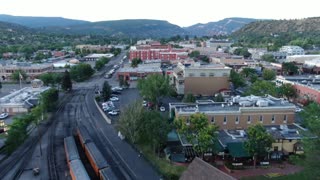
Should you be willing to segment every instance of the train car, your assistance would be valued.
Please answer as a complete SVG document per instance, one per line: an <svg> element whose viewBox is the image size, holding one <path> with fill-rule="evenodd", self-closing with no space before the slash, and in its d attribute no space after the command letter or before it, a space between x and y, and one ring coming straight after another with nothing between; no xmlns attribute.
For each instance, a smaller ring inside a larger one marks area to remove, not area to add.
<svg viewBox="0 0 320 180"><path fill-rule="evenodd" d="M84 149L85 148L85 144L88 143L92 141L90 136L87 130L84 126L79 126L77 129L77 134L80 140L81 145Z"/></svg>
<svg viewBox="0 0 320 180"><path fill-rule="evenodd" d="M90 180L90 178L88 174L87 173L86 169L85 169L83 164L80 159L77 159L70 161L70 173L72 180Z"/></svg>
<svg viewBox="0 0 320 180"><path fill-rule="evenodd" d="M99 175L101 176L99 176L100 180L118 180L117 176L114 174L110 167L102 169L99 171Z"/></svg>
<svg viewBox="0 0 320 180"><path fill-rule="evenodd" d="M68 165L69 163L69 162L76 159L80 159L80 158L77 148L74 137L73 136L69 136L69 137L64 138L64 144L65 152Z"/></svg>
<svg viewBox="0 0 320 180"><path fill-rule="evenodd" d="M109 167L109 165L107 161L105 159L102 154L96 146L95 143L91 142L90 143L86 143L85 146L86 151L85 152L87 157L97 176L99 176L99 170Z"/></svg>

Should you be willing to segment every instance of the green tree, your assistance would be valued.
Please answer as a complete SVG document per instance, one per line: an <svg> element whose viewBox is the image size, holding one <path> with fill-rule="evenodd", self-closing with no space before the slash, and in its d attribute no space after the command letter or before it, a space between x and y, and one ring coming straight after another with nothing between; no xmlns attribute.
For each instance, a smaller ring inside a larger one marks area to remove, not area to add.
<svg viewBox="0 0 320 180"><path fill-rule="evenodd" d="M215 95L214 100L216 102L224 102L224 98L221 93L219 93Z"/></svg>
<svg viewBox="0 0 320 180"><path fill-rule="evenodd" d="M210 149L213 149L214 143L217 139L217 137L215 133L218 129L218 127L211 124L209 124L208 119L206 115L202 113L198 113L190 116L189 123L188 123L186 118L182 117L175 119L175 124L177 128L179 133L185 136L189 142L193 144L194 149L197 151L202 155Z"/></svg>
<svg viewBox="0 0 320 180"><path fill-rule="evenodd" d="M238 55L240 55L244 57L245 58L249 58L251 56L251 52L250 54L247 48L238 48L234 50L233 54Z"/></svg>
<svg viewBox="0 0 320 180"><path fill-rule="evenodd" d="M133 59L132 59L131 63L131 67L137 67L139 63L140 65L142 63L142 60L139 58L135 58Z"/></svg>
<svg viewBox="0 0 320 180"><path fill-rule="evenodd" d="M192 93L189 93L185 95L183 99L183 102L190 103L195 103L196 102L196 98L195 97Z"/></svg>
<svg viewBox="0 0 320 180"><path fill-rule="evenodd" d="M263 156L265 157L268 153L272 146L273 141L274 141L272 137L266 130L262 125L258 124L257 125L251 126L248 128L247 133L248 139L245 143L244 146L247 151L253 158L253 166L256 167L256 161L259 156Z"/></svg>
<svg viewBox="0 0 320 180"><path fill-rule="evenodd" d="M258 79L258 75L254 74L252 74L248 77L251 79L249 79L251 83L253 83L257 81Z"/></svg>
<svg viewBox="0 0 320 180"><path fill-rule="evenodd" d="M105 63L106 65L109 61L109 59L105 57L101 57L100 59L95 62L95 69L99 71L100 70L105 66Z"/></svg>
<svg viewBox="0 0 320 180"><path fill-rule="evenodd" d="M289 75L298 74L298 70L299 68L292 62L285 62L283 63L282 64L282 70L285 74Z"/></svg>
<svg viewBox="0 0 320 180"><path fill-rule="evenodd" d="M253 74L256 74L256 70L251 68L243 68L241 72L242 75L246 78Z"/></svg>
<svg viewBox="0 0 320 180"><path fill-rule="evenodd" d="M53 78L53 74L51 73L43 73L45 74L41 74L39 78L41 80L42 80L45 86L49 86L51 83L51 85L55 83Z"/></svg>
<svg viewBox="0 0 320 180"><path fill-rule="evenodd" d="M64 73L63 78L62 76L61 87L64 91L71 91L72 89L72 83L71 78L69 73L70 72L66 70Z"/></svg>
<svg viewBox="0 0 320 180"><path fill-rule="evenodd" d="M137 87L139 90L141 95L147 100L157 105L160 97L170 95L173 90L171 86L169 84L169 78L166 76L165 76L158 74L153 74L148 76L144 79L139 79L138 82Z"/></svg>
<svg viewBox="0 0 320 180"><path fill-rule="evenodd" d="M232 83L234 87L234 88L243 87L246 85L245 80L240 74L236 72L232 69L230 73L230 80Z"/></svg>
<svg viewBox="0 0 320 180"><path fill-rule="evenodd" d="M112 92L111 87L108 82L109 81L104 81L102 91L102 97L104 101L107 101L111 96Z"/></svg>
<svg viewBox="0 0 320 180"><path fill-rule="evenodd" d="M257 81L253 83L245 93L245 95L249 95L264 96L266 94L268 94L272 96L277 96L277 91L275 83L267 81L261 80L257 80Z"/></svg>
<svg viewBox="0 0 320 180"><path fill-rule="evenodd" d="M25 71L23 71L20 69L12 73L12 79L16 81L19 81L21 77L20 76L21 74L22 78L21 80L26 80L27 79L27 75Z"/></svg>
<svg viewBox="0 0 320 180"><path fill-rule="evenodd" d="M144 116L144 111L145 111L141 101L135 101L134 103L130 104L126 107L125 107L123 111L120 115L119 120L117 124L118 129L131 143L136 144L141 137L140 136L141 131L144 129L142 124Z"/></svg>
<svg viewBox="0 0 320 180"><path fill-rule="evenodd" d="M41 104L43 108L43 110L50 112L51 112L56 108L57 102L59 98L59 93L57 89L53 88L50 89L46 91L41 94Z"/></svg>
<svg viewBox="0 0 320 180"><path fill-rule="evenodd" d="M273 80L275 80L276 76L276 72L272 70L266 69L264 69L262 75L263 79L268 81Z"/></svg>
<svg viewBox="0 0 320 180"><path fill-rule="evenodd" d="M94 73L94 69L92 69L92 67L88 64L82 63L75 66L71 67L70 72L71 79L72 79L78 82L84 81L90 78Z"/></svg>
<svg viewBox="0 0 320 180"><path fill-rule="evenodd" d="M261 56L261 58L263 61L272 62L276 62L276 60L275 60L273 55L271 54L265 54Z"/></svg>
<svg viewBox="0 0 320 180"><path fill-rule="evenodd" d="M291 84L286 83L284 84L279 87L280 95L286 97L288 99L296 97L297 95L296 91L293 85Z"/></svg>
<svg viewBox="0 0 320 180"><path fill-rule="evenodd" d="M196 50L197 51L193 51L187 55L189 55L189 57L194 58L199 56L200 54L200 52Z"/></svg>

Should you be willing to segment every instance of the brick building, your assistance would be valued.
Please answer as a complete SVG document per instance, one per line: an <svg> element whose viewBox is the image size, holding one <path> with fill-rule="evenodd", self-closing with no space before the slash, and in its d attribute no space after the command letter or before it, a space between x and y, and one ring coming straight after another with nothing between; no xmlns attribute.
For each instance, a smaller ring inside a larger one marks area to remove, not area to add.
<svg viewBox="0 0 320 180"><path fill-rule="evenodd" d="M148 64L139 64L138 67L132 68L134 67L124 67L118 70L117 73L117 79L119 80L121 76L122 77L126 80L132 81L143 78L150 74L162 74L162 71L160 67L161 64L159 63L152 63Z"/></svg>
<svg viewBox="0 0 320 180"><path fill-rule="evenodd" d="M229 103L193 103L189 104L183 103L170 103L170 110L175 112L175 117L183 117L188 124L189 118L192 114L199 113L204 113L208 118L209 123L217 125L221 130L226 129L246 129L250 126L259 123L263 125L279 125L284 124L288 125L294 123L295 115L295 105L284 100L270 96L262 97L255 96L251 96L243 97L238 96L233 98Z"/></svg>
<svg viewBox="0 0 320 180"><path fill-rule="evenodd" d="M131 60L135 58L141 59L142 61L160 59L166 61L181 59L185 59L189 56L186 49L174 49L169 45L164 45L152 44L150 45L146 45L132 46L130 49L129 56L129 60Z"/></svg>
<svg viewBox="0 0 320 180"><path fill-rule="evenodd" d="M184 94L191 93L195 95L203 95L210 96L218 92L223 89L229 89L229 77L231 69L222 64L216 64L202 65L198 63L191 64L190 66L186 66L180 63L178 63L177 67L173 71L171 78L171 84L175 87L178 94Z"/></svg>

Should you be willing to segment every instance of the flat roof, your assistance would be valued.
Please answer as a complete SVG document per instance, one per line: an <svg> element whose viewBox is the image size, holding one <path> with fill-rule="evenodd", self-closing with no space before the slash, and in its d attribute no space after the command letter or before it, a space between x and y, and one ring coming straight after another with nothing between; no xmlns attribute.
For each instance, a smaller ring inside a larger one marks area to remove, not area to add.
<svg viewBox="0 0 320 180"><path fill-rule="evenodd" d="M149 73L155 72L162 73L162 69L160 67L161 64L159 63L155 63L151 64L139 64L138 67L126 67L120 68L117 72L119 73L128 72L145 73L151 72Z"/></svg>

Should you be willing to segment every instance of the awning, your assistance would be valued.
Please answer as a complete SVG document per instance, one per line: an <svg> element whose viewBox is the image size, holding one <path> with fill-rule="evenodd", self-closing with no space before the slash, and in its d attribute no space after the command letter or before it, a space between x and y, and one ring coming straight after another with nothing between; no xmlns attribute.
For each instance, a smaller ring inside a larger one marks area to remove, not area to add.
<svg viewBox="0 0 320 180"><path fill-rule="evenodd" d="M227 149L229 150L229 154L233 157L235 158L250 157L249 153L246 150L244 146L244 143L242 142L235 142L233 143L227 143Z"/></svg>

